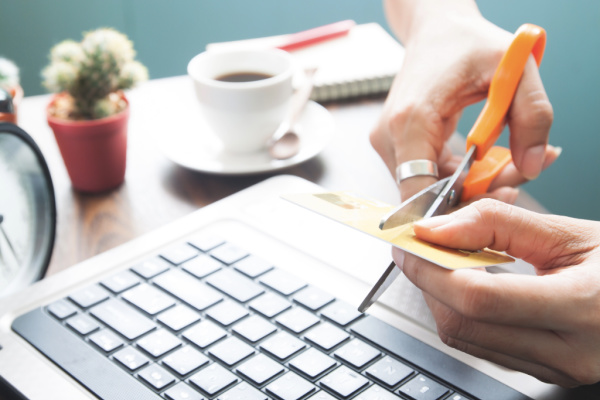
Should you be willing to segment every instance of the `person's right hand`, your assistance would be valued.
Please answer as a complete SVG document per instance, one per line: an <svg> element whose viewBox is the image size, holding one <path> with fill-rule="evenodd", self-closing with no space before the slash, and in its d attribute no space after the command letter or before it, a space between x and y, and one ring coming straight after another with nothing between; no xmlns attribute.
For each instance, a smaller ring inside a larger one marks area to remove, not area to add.
<svg viewBox="0 0 600 400"><path fill-rule="evenodd" d="M401 162L425 158L437 163L441 178L452 175L461 157L451 154L448 143L464 108L485 98L495 70L512 39L512 34L499 28L482 17L473 2L472 7L463 1L431 1L411 2L415 16L406 22L406 10L401 7L406 1L388 1L386 12L391 25L399 33L406 49L403 67L395 79L378 124L371 134L371 142L393 175ZM536 177L558 157L560 149L547 145L549 132L553 117L553 111L543 86L535 61L531 56L506 119L510 129L510 145L514 164L508 165L492 184L490 191L496 190L495 197L511 202L516 196L516 190L510 188ZM403 200L436 181L430 177L413 177L402 182L400 189ZM398 25L402 23L409 24L409 28Z"/></svg>

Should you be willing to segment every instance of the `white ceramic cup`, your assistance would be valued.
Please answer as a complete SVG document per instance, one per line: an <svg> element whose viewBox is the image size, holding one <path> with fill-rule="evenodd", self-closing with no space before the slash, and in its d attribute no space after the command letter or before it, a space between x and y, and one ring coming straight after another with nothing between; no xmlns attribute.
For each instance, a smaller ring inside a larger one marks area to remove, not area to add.
<svg viewBox="0 0 600 400"><path fill-rule="evenodd" d="M256 152L265 149L268 140L283 121L293 92L292 79L294 68L292 58L287 52L275 49L256 50L206 51L194 57L188 64L188 75L193 79L196 95L202 110L204 118L214 133L222 142L225 150L234 153ZM218 80L217 78L237 73L256 73L268 75L265 79L243 82L229 82Z"/></svg>

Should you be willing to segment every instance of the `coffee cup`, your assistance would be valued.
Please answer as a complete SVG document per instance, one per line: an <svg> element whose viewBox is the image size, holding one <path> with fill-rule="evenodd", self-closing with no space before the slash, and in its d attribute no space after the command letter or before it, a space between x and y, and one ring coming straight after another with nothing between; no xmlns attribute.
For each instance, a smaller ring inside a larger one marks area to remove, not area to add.
<svg viewBox="0 0 600 400"><path fill-rule="evenodd" d="M292 58L287 52L277 49L262 49L260 50L218 50L206 51L192 58L188 65L188 74L192 79L203 117L214 134L222 142L224 150L234 153L244 153L260 151L265 148L268 140L284 120L293 91L292 80L294 68Z"/></svg>

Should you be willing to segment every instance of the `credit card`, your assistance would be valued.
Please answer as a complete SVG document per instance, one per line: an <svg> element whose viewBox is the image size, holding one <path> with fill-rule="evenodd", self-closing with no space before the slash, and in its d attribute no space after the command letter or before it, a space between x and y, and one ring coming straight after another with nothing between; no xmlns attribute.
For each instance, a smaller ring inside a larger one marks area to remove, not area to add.
<svg viewBox="0 0 600 400"><path fill-rule="evenodd" d="M392 210L394 206L349 192L343 191L332 192L293 194L286 194L281 197L291 202L387 242L394 246L440 266L452 270L467 268L487 267L515 262L514 258L503 253L487 249L477 251L457 250L433 244L419 239L415 236L412 223L403 225L392 229L383 230L379 229L379 223L382 217Z"/></svg>

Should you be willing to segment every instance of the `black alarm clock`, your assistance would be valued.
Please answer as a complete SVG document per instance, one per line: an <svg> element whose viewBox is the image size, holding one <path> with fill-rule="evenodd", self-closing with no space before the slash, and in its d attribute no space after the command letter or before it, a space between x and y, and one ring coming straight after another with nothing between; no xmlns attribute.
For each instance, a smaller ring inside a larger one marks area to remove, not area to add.
<svg viewBox="0 0 600 400"><path fill-rule="evenodd" d="M43 155L36 143L24 130L12 123L2 122L0 126L0 297L7 295L29 285L42 277L46 272L52 252L55 238L56 212L54 189L50 173Z"/></svg>

